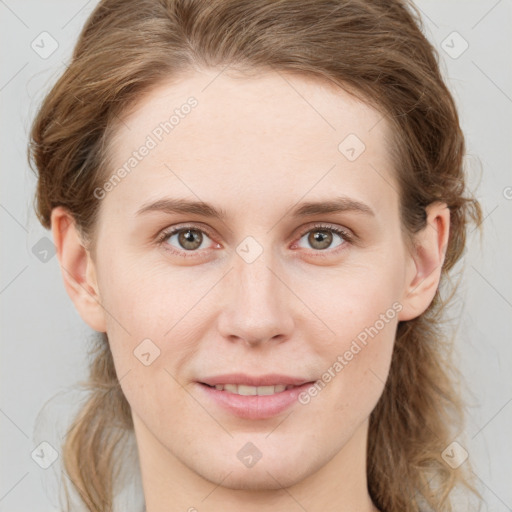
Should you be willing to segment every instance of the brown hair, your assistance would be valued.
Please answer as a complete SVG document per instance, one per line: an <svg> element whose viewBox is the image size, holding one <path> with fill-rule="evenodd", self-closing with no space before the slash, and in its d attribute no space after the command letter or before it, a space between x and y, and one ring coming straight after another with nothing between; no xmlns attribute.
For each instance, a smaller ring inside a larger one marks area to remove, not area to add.
<svg viewBox="0 0 512 512"><path fill-rule="evenodd" d="M30 156L39 175L36 210L41 223L49 229L51 209L61 204L70 210L86 241L93 242L99 204L93 192L110 175L107 149L123 112L154 86L191 69L229 66L250 72L273 70L295 73L343 88L377 108L390 124L394 140L390 145L400 186L402 221L405 231L411 235L426 225L425 207L436 200L447 203L451 214L450 236L441 279L442 285L464 250L468 221L481 222L481 211L478 202L466 194L463 167L465 143L454 101L439 70L439 56L422 32L422 20L417 8L407 0L102 0L90 16L78 39L70 65L43 102L31 130ZM416 319L399 323L389 377L382 395L370 418L367 458L368 489L373 502L382 511L418 512L423 501L437 511L452 511L450 495L457 484L463 484L481 497L471 482L468 462L453 470L441 457L463 423L464 407L454 379L460 377L450 358L451 342L440 328L447 299L438 291L428 310ZM100 335L86 386L92 393L65 439L62 453L66 470L87 509L94 512L112 510L117 460L112 454L119 439L133 431L130 409L119 385L106 335Z"/></svg>

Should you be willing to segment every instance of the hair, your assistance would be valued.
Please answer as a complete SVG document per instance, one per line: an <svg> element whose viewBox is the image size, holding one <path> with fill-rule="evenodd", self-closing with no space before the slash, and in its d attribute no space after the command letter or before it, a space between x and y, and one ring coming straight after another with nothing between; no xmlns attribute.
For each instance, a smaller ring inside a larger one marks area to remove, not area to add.
<svg viewBox="0 0 512 512"><path fill-rule="evenodd" d="M442 285L450 282L448 274L463 254L469 222L479 225L483 216L478 202L466 189L463 167L465 143L453 97L443 80L437 51L425 37L420 12L409 0L102 0L82 28L69 65L44 100L33 123L29 151L30 163L39 175L34 205L41 224L50 229L52 208L62 205L69 210L86 242L93 248L100 203L93 192L110 175L108 149L123 114L152 88L190 71L228 66L247 73L274 71L292 73L343 89L378 110L390 125L392 140L389 145L398 184L403 231L412 236L426 226L426 206L437 201L446 203L451 213L449 239L441 274L441 283L430 306L421 316L398 324L390 371L382 394L370 417L367 450L367 474L369 495L380 511L418 512L422 503L437 511L452 511L451 493L460 483L480 497L471 480L469 461L454 470L442 460L442 453L453 440L454 430L464 423L465 405L456 384L461 375L451 360L452 337L445 333L445 309L453 295L441 297ZM112 453L123 436L134 435L130 407L120 387L106 334L102 333L92 355L89 380L82 384L91 392L63 442L63 460L70 479L89 512L112 511L118 459Z"/></svg>

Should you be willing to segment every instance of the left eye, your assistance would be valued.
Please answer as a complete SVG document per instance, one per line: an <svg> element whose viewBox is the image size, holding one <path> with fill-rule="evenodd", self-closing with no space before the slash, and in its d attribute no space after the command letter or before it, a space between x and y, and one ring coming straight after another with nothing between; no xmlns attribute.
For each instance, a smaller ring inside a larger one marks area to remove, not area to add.
<svg viewBox="0 0 512 512"><path fill-rule="evenodd" d="M347 241L348 241L348 235L342 230L331 227L317 227L306 232L299 241L307 237L307 242L313 249L321 251L330 248L338 247ZM335 236L341 241L336 245L331 247Z"/></svg>

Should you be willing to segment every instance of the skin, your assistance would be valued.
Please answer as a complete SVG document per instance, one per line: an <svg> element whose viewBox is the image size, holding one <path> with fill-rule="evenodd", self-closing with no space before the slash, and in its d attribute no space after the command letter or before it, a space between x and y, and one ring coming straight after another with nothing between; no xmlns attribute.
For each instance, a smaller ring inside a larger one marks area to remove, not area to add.
<svg viewBox="0 0 512 512"><path fill-rule="evenodd" d="M389 370L397 324L420 315L432 301L439 282L449 230L449 211L443 203L428 207L428 225L408 244L400 224L397 184L387 149L388 125L380 113L341 90L304 77L270 72L247 78L221 70L194 71L177 82L162 84L148 92L125 116L110 149L113 173L168 115L193 95L199 104L103 199L95 236L95 252L87 250L76 229L71 215L61 206L52 212L52 229L66 289L85 322L96 331L107 332L121 386L131 407L148 512L195 510L212 511L375 511L367 490L366 449L369 416L381 396ZM196 381L206 376L237 372L256 376L274 372L316 380L351 346L352 340L398 302L400 310L306 406L298 403L273 418L255 420L241 419L221 409L204 395ZM201 200L226 210L225 220L189 213L150 212L135 214L144 204L167 197ZM367 204L374 214L350 211L294 217L289 213L301 201L328 201L336 195ZM193 229L204 229L200 248L186 251L176 235L158 244L158 235L168 227L193 225ZM331 244L324 248L309 236L318 222L353 233L351 242L330 231ZM364 142L366 149L355 161L349 161L337 147L352 132ZM160 349L160 355L146 367L132 353L147 337ZM248 235L254 238L264 251L249 264L235 250ZM260 460L249 469L235 455L249 441L263 454Z"/></svg>

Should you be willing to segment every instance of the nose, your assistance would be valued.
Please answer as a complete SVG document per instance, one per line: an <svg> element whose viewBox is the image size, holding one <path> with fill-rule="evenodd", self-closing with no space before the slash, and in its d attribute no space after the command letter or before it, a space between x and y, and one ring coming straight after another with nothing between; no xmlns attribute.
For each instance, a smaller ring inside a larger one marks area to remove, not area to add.
<svg viewBox="0 0 512 512"><path fill-rule="evenodd" d="M218 318L218 328L221 336L231 341L241 341L253 346L271 341L276 342L282 342L290 338L294 325L292 308L297 306L294 302L293 294L289 289L282 271L277 269L270 254L265 251L256 260L251 263L246 262L235 253L234 258L234 267L223 280L221 311Z"/></svg>

